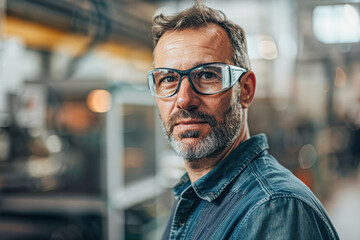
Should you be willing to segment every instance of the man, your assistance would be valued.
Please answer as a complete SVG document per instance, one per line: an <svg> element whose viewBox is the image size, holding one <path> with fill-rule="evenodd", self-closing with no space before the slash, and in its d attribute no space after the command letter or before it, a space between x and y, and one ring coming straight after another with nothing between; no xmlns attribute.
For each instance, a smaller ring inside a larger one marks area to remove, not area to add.
<svg viewBox="0 0 360 240"><path fill-rule="evenodd" d="M256 84L255 75L250 69L250 62L248 56L244 31L238 26L227 20L221 12L211 9L197 2L192 8L185 10L174 16L166 16L160 15L154 18L153 32L155 41L154 60L155 69L148 73L148 82L151 93L155 96L165 131L172 146L184 159L187 172L174 188L176 201L169 221L162 239L338 239L337 233L320 203L307 187L267 153L267 142L264 134L250 137L247 121L247 109L253 100Z"/></svg>

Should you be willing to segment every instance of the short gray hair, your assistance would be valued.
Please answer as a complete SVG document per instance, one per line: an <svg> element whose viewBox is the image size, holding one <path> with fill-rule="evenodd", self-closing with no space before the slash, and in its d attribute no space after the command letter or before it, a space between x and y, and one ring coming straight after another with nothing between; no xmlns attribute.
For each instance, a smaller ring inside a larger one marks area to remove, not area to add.
<svg viewBox="0 0 360 240"><path fill-rule="evenodd" d="M234 64L250 71L251 66L247 50L247 44L244 30L239 26L228 20L224 13L219 10L216 10L208 7L201 2L195 0L195 4L191 7L182 11L176 15L172 16L167 16L160 14L154 17L153 22L152 32L154 44L155 47L163 34L168 31L180 30L190 28L198 28L207 26L210 23L215 23L225 29L229 37L232 46L233 58Z"/></svg>

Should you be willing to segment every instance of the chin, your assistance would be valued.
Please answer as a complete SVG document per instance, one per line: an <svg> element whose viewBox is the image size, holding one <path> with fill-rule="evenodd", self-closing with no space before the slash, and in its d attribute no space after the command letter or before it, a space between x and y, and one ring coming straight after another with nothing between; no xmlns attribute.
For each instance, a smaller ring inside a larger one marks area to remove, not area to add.
<svg viewBox="0 0 360 240"><path fill-rule="evenodd" d="M178 141L181 146L183 147L181 147L184 151L188 151L186 150L193 148L197 146L201 140L198 138L185 138L183 139L182 139Z"/></svg>
<svg viewBox="0 0 360 240"><path fill-rule="evenodd" d="M177 154L190 161L194 161L198 159L205 158L213 155L220 147L217 141L215 140L214 142L214 134L210 133L208 136L201 138L200 136L196 137L192 137L182 138L178 140L171 136L169 140L171 145Z"/></svg>

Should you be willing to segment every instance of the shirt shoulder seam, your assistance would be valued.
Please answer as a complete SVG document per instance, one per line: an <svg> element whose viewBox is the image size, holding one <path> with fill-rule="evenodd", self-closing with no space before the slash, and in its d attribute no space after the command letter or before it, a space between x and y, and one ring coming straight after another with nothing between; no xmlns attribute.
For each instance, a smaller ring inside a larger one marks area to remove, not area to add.
<svg viewBox="0 0 360 240"><path fill-rule="evenodd" d="M292 199L296 201L299 201L306 205L310 207L313 212L320 218L322 223L325 225L328 232L333 238L333 239L337 239L334 232L332 230L327 221L323 215L313 204L302 197L294 194L288 194L282 193L284 194L274 194L264 198L260 200L251 208L249 210L244 217L237 228L234 236L238 236L238 233L243 224L247 221L250 216L262 205L274 200L281 198L285 199L286 198Z"/></svg>
<svg viewBox="0 0 360 240"><path fill-rule="evenodd" d="M254 161L254 163L249 165L251 173L255 176L255 178L259 184L260 186L267 195L267 196L271 197L270 196L274 195L274 191L270 186L267 181L260 172L255 163ZM261 159L260 157L259 159Z"/></svg>

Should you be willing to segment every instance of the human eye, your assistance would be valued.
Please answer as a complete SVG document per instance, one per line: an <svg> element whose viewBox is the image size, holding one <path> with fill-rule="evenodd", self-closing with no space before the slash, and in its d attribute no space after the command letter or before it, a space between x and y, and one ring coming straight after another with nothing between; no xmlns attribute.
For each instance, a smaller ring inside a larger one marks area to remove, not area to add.
<svg viewBox="0 0 360 240"><path fill-rule="evenodd" d="M205 72L201 72L199 76L200 78L207 79L212 79L217 77L215 73L208 71L203 71Z"/></svg>
<svg viewBox="0 0 360 240"><path fill-rule="evenodd" d="M161 84L171 83L175 81L176 81L175 77L170 75L162 77L161 77L159 81Z"/></svg>
<svg viewBox="0 0 360 240"><path fill-rule="evenodd" d="M156 72L154 75L156 81L156 85L159 87L168 87L173 85L177 83L178 79L177 75L175 72L164 70Z"/></svg>
<svg viewBox="0 0 360 240"><path fill-rule="evenodd" d="M197 79L201 81L216 81L221 80L221 78L220 74L213 69L208 68L210 69L203 69L197 72Z"/></svg>

